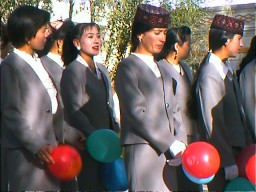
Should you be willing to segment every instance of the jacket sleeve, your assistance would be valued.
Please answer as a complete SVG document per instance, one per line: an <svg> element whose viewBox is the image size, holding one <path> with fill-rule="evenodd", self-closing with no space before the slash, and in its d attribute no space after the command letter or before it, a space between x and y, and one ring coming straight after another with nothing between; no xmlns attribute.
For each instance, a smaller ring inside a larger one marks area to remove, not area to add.
<svg viewBox="0 0 256 192"><path fill-rule="evenodd" d="M91 125L91 124L88 118L80 109L84 104L83 100L86 99L83 95L83 87L86 82L82 82L80 78L79 74L75 74L72 70L65 69L62 76L61 83L61 94L64 106L65 116L66 114L65 119L67 118L67 122L69 122L71 126L75 127L76 128L82 132L86 137L96 129Z"/></svg>

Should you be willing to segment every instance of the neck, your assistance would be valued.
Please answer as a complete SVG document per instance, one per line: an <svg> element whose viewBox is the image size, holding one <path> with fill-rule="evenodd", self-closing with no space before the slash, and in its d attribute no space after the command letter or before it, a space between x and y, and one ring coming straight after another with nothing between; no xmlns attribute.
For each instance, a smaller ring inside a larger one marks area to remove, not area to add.
<svg viewBox="0 0 256 192"><path fill-rule="evenodd" d="M170 54L169 55L168 54L166 58L165 58L168 63L176 65L179 65L179 60L174 58L176 57L175 56Z"/></svg>
<svg viewBox="0 0 256 192"><path fill-rule="evenodd" d="M229 58L228 55L224 49L220 49L213 52L217 57L218 57L222 60L221 61L225 63L228 58Z"/></svg>
<svg viewBox="0 0 256 192"><path fill-rule="evenodd" d="M20 49L18 50L23 51L32 56L33 56L34 52L29 46L25 44L25 45L19 48L16 49Z"/></svg>

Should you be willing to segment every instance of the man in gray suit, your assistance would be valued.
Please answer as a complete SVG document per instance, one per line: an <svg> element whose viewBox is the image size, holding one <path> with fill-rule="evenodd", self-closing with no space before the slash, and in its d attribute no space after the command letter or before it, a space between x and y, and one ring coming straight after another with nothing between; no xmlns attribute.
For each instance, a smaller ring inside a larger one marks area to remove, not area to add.
<svg viewBox="0 0 256 192"><path fill-rule="evenodd" d="M2 190L27 191L45 190L43 191L59 190L59 181L48 172L47 163L55 163L51 156L52 149L58 145L58 143L63 143L63 121L56 117L63 116L58 104L59 95L52 81L39 60L35 55L35 51L43 49L48 35L47 27L50 17L50 13L46 11L30 6L21 6L12 12L7 22L9 36L14 47L14 52L9 54L1 64L1 86L2 136L2 145L1 150L4 154L1 165L4 170L6 181L2 186Z"/></svg>
<svg viewBox="0 0 256 192"><path fill-rule="evenodd" d="M236 158L242 148L249 144L250 140L244 116L243 106L241 104L239 88L237 89L237 83L232 74L226 62L229 57L234 57L239 53L240 49L243 45L242 38L244 25L244 21L235 18L222 15L216 15L213 20L209 34L209 47L211 52L206 56L199 68L195 79L194 90L196 103L198 111L199 129L201 139L209 142L217 149L220 155L221 163L219 171L215 175L214 179L208 184L208 189L215 191L224 190L227 182L237 177L238 177L238 168L236 164Z"/></svg>

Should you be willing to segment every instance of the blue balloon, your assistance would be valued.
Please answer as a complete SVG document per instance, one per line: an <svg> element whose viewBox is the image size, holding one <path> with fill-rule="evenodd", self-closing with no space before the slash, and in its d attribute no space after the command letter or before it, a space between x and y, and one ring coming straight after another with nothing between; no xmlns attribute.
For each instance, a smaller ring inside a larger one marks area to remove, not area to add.
<svg viewBox="0 0 256 192"><path fill-rule="evenodd" d="M100 175L102 183L106 190L111 191L124 191L128 189L128 182L125 168L124 161L121 157L110 163L102 163L100 167Z"/></svg>
<svg viewBox="0 0 256 192"><path fill-rule="evenodd" d="M118 134L113 131L109 129L99 129L90 134L86 141L86 143L87 149L90 155L96 160L100 162L107 163L109 163L120 157L122 153L122 147L120 144L120 138Z"/></svg>
<svg viewBox="0 0 256 192"><path fill-rule="evenodd" d="M197 178L192 176L185 170L183 166L182 167L183 171L186 176L193 182L199 184L205 184L210 182L214 178L215 174L207 178Z"/></svg>

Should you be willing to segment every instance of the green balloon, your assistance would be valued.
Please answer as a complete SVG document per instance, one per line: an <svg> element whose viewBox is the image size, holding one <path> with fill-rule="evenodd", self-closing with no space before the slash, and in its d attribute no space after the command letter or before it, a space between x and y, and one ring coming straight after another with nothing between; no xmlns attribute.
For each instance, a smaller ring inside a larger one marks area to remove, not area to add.
<svg viewBox="0 0 256 192"><path fill-rule="evenodd" d="M225 189L225 192L232 191L255 191L256 189L254 185L248 180L244 178L239 177L233 180L228 183Z"/></svg>
<svg viewBox="0 0 256 192"><path fill-rule="evenodd" d="M115 160L121 156L122 152L122 148L120 144L120 138L118 134L113 131L109 129L99 129L90 134L86 141L87 149L89 153L95 160L106 163L109 163Z"/></svg>

